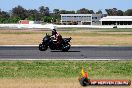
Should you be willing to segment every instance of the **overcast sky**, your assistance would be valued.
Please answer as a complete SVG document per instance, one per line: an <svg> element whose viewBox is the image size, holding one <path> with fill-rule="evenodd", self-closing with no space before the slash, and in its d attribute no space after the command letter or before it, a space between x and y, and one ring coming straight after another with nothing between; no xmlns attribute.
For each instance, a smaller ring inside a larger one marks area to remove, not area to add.
<svg viewBox="0 0 132 88"><path fill-rule="evenodd" d="M27 9L38 9L39 6L46 6L50 8L50 12L51 11L54 9L58 9L73 10L77 10L81 8L86 8L90 10L91 10L91 9L95 11L102 10L104 13L105 9L110 8L115 8L120 9L124 11L128 9L132 9L132 0L0 0L0 9L5 11L9 11L10 10L14 7L20 5Z"/></svg>

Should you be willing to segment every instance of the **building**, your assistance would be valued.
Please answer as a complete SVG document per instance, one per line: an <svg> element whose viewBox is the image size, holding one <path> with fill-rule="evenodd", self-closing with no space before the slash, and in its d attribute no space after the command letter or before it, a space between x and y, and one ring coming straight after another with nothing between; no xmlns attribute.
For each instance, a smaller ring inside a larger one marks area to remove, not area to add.
<svg viewBox="0 0 132 88"><path fill-rule="evenodd" d="M104 25L132 25L132 16L108 16L106 17L102 17L104 18L100 19L101 24Z"/></svg>
<svg viewBox="0 0 132 88"><path fill-rule="evenodd" d="M61 14L61 24L65 24L66 25L71 24L84 25L101 25L101 22L99 20L104 16L101 14Z"/></svg>

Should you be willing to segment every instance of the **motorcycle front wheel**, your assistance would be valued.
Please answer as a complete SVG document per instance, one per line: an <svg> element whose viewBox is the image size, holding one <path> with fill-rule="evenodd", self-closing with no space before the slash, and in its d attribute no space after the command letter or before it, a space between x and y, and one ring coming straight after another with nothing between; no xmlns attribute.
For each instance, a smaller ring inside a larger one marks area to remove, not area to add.
<svg viewBox="0 0 132 88"><path fill-rule="evenodd" d="M68 50L69 50L71 45L69 43L64 45L63 46L62 51L64 52L68 52Z"/></svg>
<svg viewBox="0 0 132 88"><path fill-rule="evenodd" d="M43 44L39 44L39 50L42 51L46 51L48 48L49 47Z"/></svg>

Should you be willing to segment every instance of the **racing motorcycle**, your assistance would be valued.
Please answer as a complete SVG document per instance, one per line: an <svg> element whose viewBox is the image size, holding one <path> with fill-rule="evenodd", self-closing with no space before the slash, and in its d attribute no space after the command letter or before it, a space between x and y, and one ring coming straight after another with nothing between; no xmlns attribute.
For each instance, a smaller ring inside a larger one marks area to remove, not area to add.
<svg viewBox="0 0 132 88"><path fill-rule="evenodd" d="M71 45L69 43L72 38L71 37L69 38L62 38L61 42L58 44L57 45L56 41L53 41L52 36L46 33L45 37L43 38L42 43L39 44L39 50L41 51L45 51L49 48L52 50L60 50L66 52L70 49Z"/></svg>

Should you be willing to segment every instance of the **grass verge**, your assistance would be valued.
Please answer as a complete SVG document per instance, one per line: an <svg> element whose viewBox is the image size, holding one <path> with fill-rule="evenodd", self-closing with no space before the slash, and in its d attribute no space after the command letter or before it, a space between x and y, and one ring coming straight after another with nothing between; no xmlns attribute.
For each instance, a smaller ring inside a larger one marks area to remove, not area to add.
<svg viewBox="0 0 132 88"><path fill-rule="evenodd" d="M0 78L75 78L79 76L82 67L86 68L88 72L90 77L96 77L94 78L102 77L107 78L116 77L128 77L126 78L132 77L132 61L0 61Z"/></svg>
<svg viewBox="0 0 132 88"><path fill-rule="evenodd" d="M78 81L78 78L82 67L86 67L85 68L88 72L91 79L132 79L132 61L0 61L0 88L82 88ZM131 88L132 86L88 86L88 88Z"/></svg>

